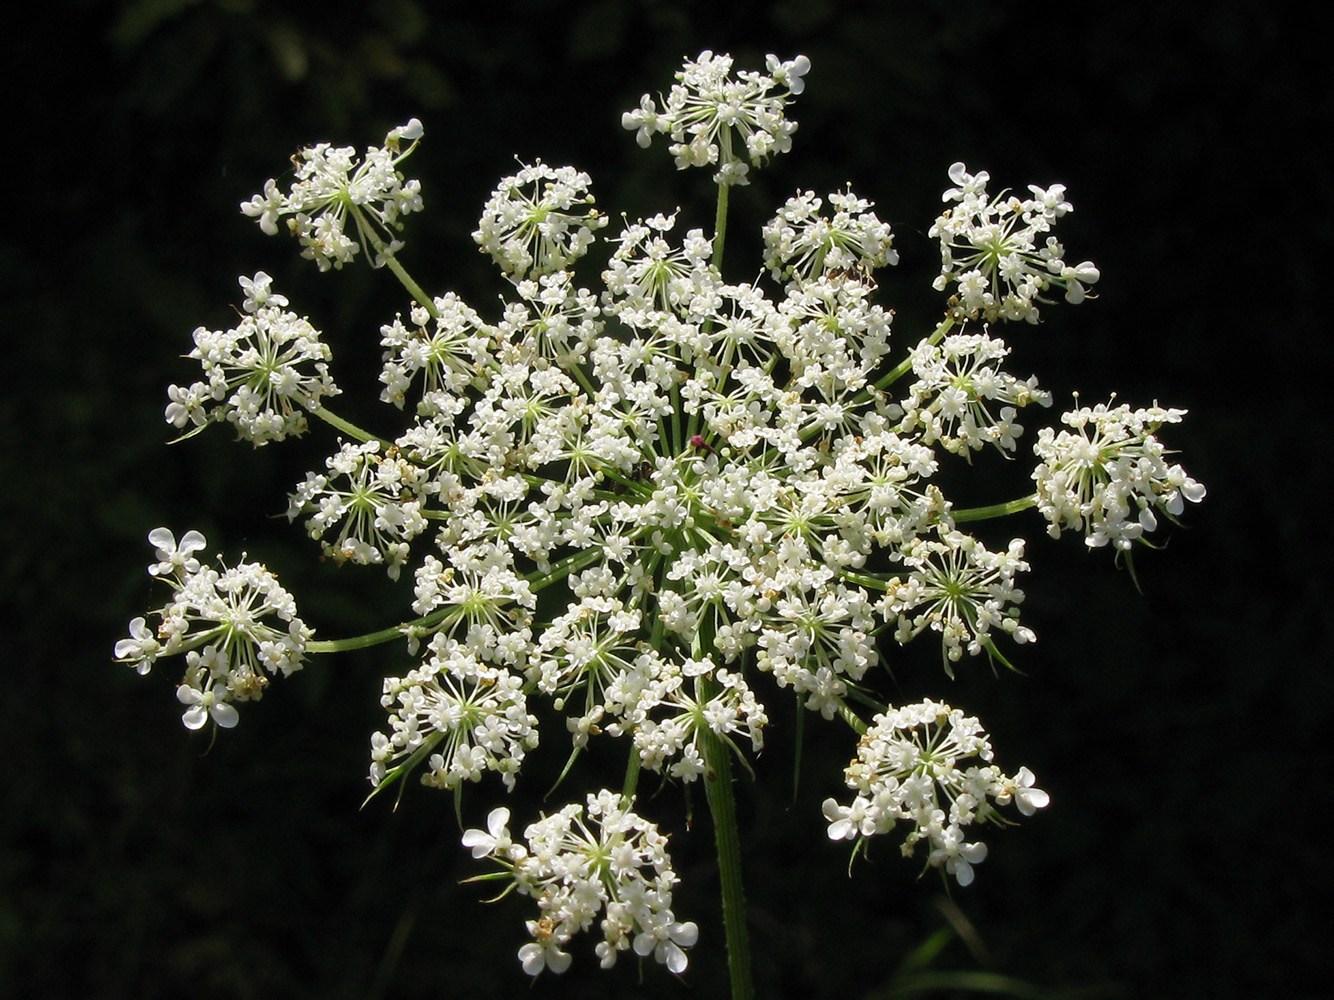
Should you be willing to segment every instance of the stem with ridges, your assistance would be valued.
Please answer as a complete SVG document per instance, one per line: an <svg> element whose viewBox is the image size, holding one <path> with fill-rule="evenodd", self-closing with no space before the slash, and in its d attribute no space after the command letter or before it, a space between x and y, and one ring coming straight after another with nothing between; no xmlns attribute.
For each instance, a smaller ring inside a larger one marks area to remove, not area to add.
<svg viewBox="0 0 1334 1000"><path fill-rule="evenodd" d="M704 776L706 796L715 830L732 1000L752 1000L754 995L744 890L742 879L739 836L735 809L730 752L721 739L710 730L700 730L700 738L708 771Z"/></svg>
<svg viewBox="0 0 1334 1000"><path fill-rule="evenodd" d="M714 824L732 1000L753 1000L754 993L744 890L742 878L739 836L732 779L731 750L726 741L713 731L701 717L696 731L707 769L704 775L706 798ZM714 618L707 608L700 618L690 653L694 659L715 658L713 642ZM720 691L720 685L709 674L696 677L695 695L700 711Z"/></svg>
<svg viewBox="0 0 1334 1000"><path fill-rule="evenodd" d="M1005 516L1035 507L1038 501L1037 494L1032 494L1026 497L1002 503L982 507L950 510L951 516L955 522L963 522L987 519Z"/></svg>
<svg viewBox="0 0 1334 1000"><path fill-rule="evenodd" d="M312 415L324 421L336 429L359 441L379 441L385 449L389 448L391 443L359 427L325 408L321 406L311 411Z"/></svg>

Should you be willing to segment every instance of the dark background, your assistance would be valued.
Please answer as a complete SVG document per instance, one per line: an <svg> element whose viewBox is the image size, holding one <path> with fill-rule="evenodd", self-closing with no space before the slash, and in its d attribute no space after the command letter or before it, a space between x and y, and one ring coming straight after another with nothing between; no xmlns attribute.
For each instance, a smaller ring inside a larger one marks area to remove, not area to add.
<svg viewBox="0 0 1334 1000"><path fill-rule="evenodd" d="M656 0L463 4L403 0L285 4L56 1L9 35L11 210L0 244L0 334L4 339L0 674L0 744L6 769L0 827L0 995L56 997L723 996L725 977L706 807L688 834L674 789L644 808L674 835L679 913L704 929L684 981L630 961L602 974L586 941L575 941L575 970L530 986L516 963L528 901L483 905L446 796L413 787L396 813L380 800L359 811L381 677L405 669L397 648L313 662L216 739L182 729L168 662L145 679L110 661L128 619L162 602L144 573L151 527L201 528L213 549L264 560L302 600L303 616L328 637L387 623L404 598L376 572L330 571L280 515L287 490L329 449L329 437L254 450L219 430L168 449L164 386L191 380L190 330L227 323L240 275L263 269L329 336L345 398L374 394L379 328L406 301L389 274L360 267L324 276L235 210L304 143L368 144L414 114L428 130L408 173L423 180L428 212L411 220L405 263L430 291L457 290L484 311L502 288L468 238L484 198L517 156L587 169L605 211L711 213L703 173L676 174L662 145L642 153L618 117L705 47L759 69L765 52L812 58L794 149L734 199L732 260L751 268L745 240L797 186L824 192L851 182L895 228L903 264L881 281L905 343L934 320L937 248L926 238L953 160L991 172L994 188L1065 182L1077 210L1061 226L1071 259L1092 258L1103 270L1097 300L1014 334L1016 373L1036 372L1063 408L1071 395L1189 407L1187 422L1164 435L1210 492L1162 550L1139 555L1141 594L1105 553L1047 539L1035 514L1012 526L1030 539L1027 619L1041 639L999 680L975 663L946 683L930 649L895 654L896 698L945 697L984 719L1004 767L1031 766L1054 803L1018 829L994 832L977 883L950 896L883 844L847 878L845 849L828 843L818 811L851 747L833 727L811 726L794 803L791 714L776 701L770 745L739 793L760 995L794 997L888 995L906 955L951 920L975 939L953 938L930 967L1015 976L1040 996L1313 998L1329 970L1315 902L1329 890L1329 852L1314 816L1328 795L1330 703L1326 526L1313 518L1328 493L1326 269L1330 258L1329 82L1305 83L1327 58L1309 27L1243 0L1142 11L1137 5L796 0L758 5ZM500 798L490 782L464 801L472 825ZM991 462L997 500L1023 491L1015 471ZM513 799L521 823L540 803ZM553 732L540 758L563 756Z"/></svg>

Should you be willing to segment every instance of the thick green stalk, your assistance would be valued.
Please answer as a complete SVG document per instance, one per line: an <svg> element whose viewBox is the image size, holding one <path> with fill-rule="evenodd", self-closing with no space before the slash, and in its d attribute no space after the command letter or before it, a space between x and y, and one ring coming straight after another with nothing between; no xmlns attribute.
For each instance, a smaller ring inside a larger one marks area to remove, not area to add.
<svg viewBox="0 0 1334 1000"><path fill-rule="evenodd" d="M752 966L746 917L746 905L742 878L739 837L732 780L730 750L720 738L710 730L704 729L700 733L705 761L709 769L705 776L705 791L715 830L732 1000L753 1000Z"/></svg>
<svg viewBox="0 0 1334 1000"><path fill-rule="evenodd" d="M720 685L709 675L696 678L695 691L698 735L707 770L704 776L705 793L714 825L732 1000L753 1000L752 961L750 952L731 762L732 749L726 740L710 729L703 715L703 709L709 700L719 693ZM692 645L692 658L717 657L713 642L715 618L707 607L702 615Z"/></svg>
<svg viewBox="0 0 1334 1000"><path fill-rule="evenodd" d="M715 221L712 262L715 268L721 273L722 262L726 232L726 220L730 187L726 184L719 184Z"/></svg>
<svg viewBox="0 0 1334 1000"><path fill-rule="evenodd" d="M714 825L732 1000L753 1000L754 994L750 948L732 774L730 746L701 721L698 732L707 770L704 781L706 797ZM729 185L718 184L712 259L713 266L721 273L725 242ZM692 646L692 656L712 654L712 617L705 614ZM717 684L701 677L696 693L701 706L717 692ZM731 129L723 129L720 163L732 159ZM688 421L688 434L693 435L698 429L698 416L695 412Z"/></svg>
<svg viewBox="0 0 1334 1000"><path fill-rule="evenodd" d="M1037 503L1037 494L1032 494L1026 497L1002 503L977 508L955 509L950 512L954 522L963 522L988 519L1005 516L1035 507Z"/></svg>

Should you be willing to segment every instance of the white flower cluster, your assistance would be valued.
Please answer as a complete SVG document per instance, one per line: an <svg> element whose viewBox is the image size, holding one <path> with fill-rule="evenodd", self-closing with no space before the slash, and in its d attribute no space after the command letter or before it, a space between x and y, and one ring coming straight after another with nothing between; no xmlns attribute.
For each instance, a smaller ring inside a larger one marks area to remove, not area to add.
<svg viewBox="0 0 1334 1000"><path fill-rule="evenodd" d="M397 579L410 553L409 542L426 528L422 490L427 477L423 468L403 458L396 447L383 456L378 440L356 444L345 443L325 463L335 478L312 472L289 498L288 520L309 513L308 534L321 542L326 555L340 563L348 561L364 565L384 563L391 579ZM332 540L325 537L336 528L336 536Z"/></svg>
<svg viewBox="0 0 1334 1000"><path fill-rule="evenodd" d="M1035 495L989 507L957 510L942 485L941 464L992 447L1008 458L1017 454L1023 408L1051 401L1035 380L1007 373L1008 345L973 322L1035 321L1053 286L1078 303L1099 274L1091 264L1068 266L1050 228L1070 207L1059 184L1022 199L986 194L987 175L951 167L950 207L935 224L945 264L935 287L957 286L939 325L904 342L891 336L892 311L874 302L874 269L897 261L890 230L853 191L793 196L763 229L765 278L727 282L715 263L727 229L678 231L676 213L631 219L607 238L583 173L537 163L500 182L473 235L510 281L497 316L486 317L453 292L428 297L395 260L387 260L416 303L382 328L381 398L408 427L383 440L326 411L328 352L262 273L243 280L246 313L236 331L196 334L196 350L210 381L173 393L167 418L178 426L228 419L258 444L300 431L312 412L344 434L325 466L294 489L288 507L333 561L381 565L394 580L411 570L413 619L349 644L404 638L419 664L383 684L387 726L372 737L370 779L379 791L420 767L424 783L456 792L493 772L510 789L538 738L537 697L561 714L575 752L615 739L631 754L624 796L604 791L533 824L517 844L501 808L462 841L540 907L520 956L526 972L565 971L571 936L599 921L603 966L630 948L681 972L698 931L671 915L673 871L657 828L631 811L641 769L681 782L713 778L762 748L774 691L866 733L847 773L853 804L824 803L830 838L859 840L910 823L904 853L926 841L928 860L966 886L987 849L963 831L1013 801L1025 816L1048 803L1029 771L1003 775L977 720L934 701L882 712L866 730L855 704L873 701L883 638L938 640L946 675L967 655L1009 664L1001 645L1035 640L1020 618L1023 539L995 551L960 526L1038 506L1056 534L1068 527L1122 548L1205 492L1166 456L1153 433L1184 411L1101 406L1064 415L1069 430L1040 432ZM299 667L311 636L271 574L253 563L220 572L199 567L203 537L155 531L156 574L176 587L156 635L138 618L115 654L144 672L164 653L186 652L186 725L235 725L233 702L260 695L269 674ZM664 132L679 166L716 165L720 223L731 184L744 183L750 166L788 148L795 125L784 114L810 63L767 58L767 73L732 72L732 59L707 52L686 65L660 110L648 96L622 120L644 146ZM320 145L299 154L296 185L282 196L273 182L244 208L269 233L284 216L321 268L336 267L368 245L386 262L400 215L420 207L419 188L396 171L422 131L415 119L358 163L350 150ZM601 237L610 245L599 289L581 287L571 269Z"/></svg>
<svg viewBox="0 0 1334 1000"><path fill-rule="evenodd" d="M531 279L519 282L516 287L520 301L507 303L504 316L499 324L499 334L506 341L513 340L521 344L523 349L550 358L554 364L564 368L574 363L573 358L585 356L590 343L600 330L597 320L601 312L596 298L587 288L575 288L572 274L566 270L544 274L536 281Z"/></svg>
<svg viewBox="0 0 1334 1000"><path fill-rule="evenodd" d="M984 651L1004 662L1004 658L996 649L992 635L993 627L1020 644L1035 640L1033 631L1019 624L1017 608L1025 596L1015 585L1016 574L1030 569L1023 559L1024 540L1013 538L1005 552L992 552L974 537L957 530L941 531L938 538L916 538L904 547L902 560L913 571L904 579L893 583L880 603L886 614L898 614L897 641L905 643L926 629L941 634L946 673L952 677L951 662L959 660L965 650L972 656Z"/></svg>
<svg viewBox="0 0 1334 1000"><path fill-rule="evenodd" d="M1184 509L1184 501L1198 503L1206 496L1206 488L1188 475L1180 465L1167 463L1168 452L1155 435L1162 423L1179 423L1186 410L1155 407L1140 409L1100 404L1063 413L1062 420L1071 430L1043 429L1033 447L1041 463L1034 470L1039 509L1049 522L1049 534L1058 538L1064 527L1083 532L1090 547L1111 545L1123 552L1158 526L1158 513L1173 519Z"/></svg>
<svg viewBox="0 0 1334 1000"><path fill-rule="evenodd" d="M628 224L614 241L618 244L603 279L607 289L606 303L616 303L616 312L632 325L644 326L652 321L659 312L668 312L689 302L700 285L711 281L711 243L699 228L690 230L680 246L673 245L668 236L676 225L676 213L669 216L661 214Z"/></svg>
<svg viewBox="0 0 1334 1000"><path fill-rule="evenodd" d="M594 200L588 189L592 179L571 167L551 168L538 161L532 165L522 165L518 173L503 179L485 206L478 228L472 235L483 251L490 254L503 271L517 281L569 267L586 253L594 238L594 231L607 225L608 219L593 208Z"/></svg>
<svg viewBox="0 0 1334 1000"><path fill-rule="evenodd" d="M333 475L311 475L292 497L290 515L305 516L332 558L384 564L397 575L433 512L441 523L417 573L415 636L444 631L491 661L523 673L528 687L554 699L579 747L596 735L630 736L644 766L688 781L702 773L701 733L760 747L767 715L745 673L749 663L829 718L879 657L874 635L890 628L901 642L929 629L938 635L947 666L965 653L998 655L993 637L1003 631L1022 643L1033 636L1017 622L1022 545L997 554L949 524L949 503L931 483L937 458L919 430L926 402L907 410L870 385L889 348L889 313L869 302L866 284L822 278L788 286L779 302L758 286L726 284L708 260L709 243L696 231L672 242L673 218L628 223L604 276L607 291L597 307L561 272L519 290L552 289L538 336L531 306L506 307L504 322L491 326L454 296L413 312L421 333L386 327L387 371L403 376L390 400L402 405L418 371L426 374L413 424L387 452L377 443L344 444L328 464ZM1023 406L1038 394L1007 382L992 351L973 405L994 397ZM569 599L536 622L536 591L558 577L569 581ZM874 557L901 564L889 576L843 579ZM377 765L417 744L385 737ZM703 633L712 636L713 653L693 648Z"/></svg>
<svg viewBox="0 0 1334 1000"><path fill-rule="evenodd" d="M457 394L465 391L472 382L474 366L488 355L491 334L478 314L452 292L433 300L431 310L418 304L410 312L411 327L403 325L401 316L381 328L382 346L386 348L380 380L385 386L380 398L402 409L406 393L419 374L424 382L424 404L429 406L437 393Z"/></svg>
<svg viewBox="0 0 1334 1000"><path fill-rule="evenodd" d="M334 147L324 142L302 150L293 157L295 181L284 194L272 178L265 182L264 190L239 206L245 215L257 218L264 234L277 235L279 218L287 218L287 227L302 245L302 256L315 261L321 270L340 268L359 251L374 250L373 265L379 266L402 246L393 236L402 226L401 217L423 208L419 181L405 181L397 166L412 152L424 132L420 121L415 118L387 133L383 147L369 147L359 161L353 147ZM349 216L353 235L348 232ZM404 139L411 144L402 149Z"/></svg>
<svg viewBox="0 0 1334 1000"><path fill-rule="evenodd" d="M889 226L878 219L872 211L874 204L848 191L828 194L832 217L826 218L821 212L824 202L811 191L801 192L787 201L776 217L763 227L764 261L775 279L805 281L821 275L839 275L865 279L875 268L898 263L898 253L892 249L892 234Z"/></svg>
<svg viewBox="0 0 1334 1000"><path fill-rule="evenodd" d="M951 307L956 318L1039 322L1038 304L1051 301L1042 296L1053 286L1064 289L1066 302L1079 303L1088 295L1085 286L1096 282L1101 274L1090 261L1071 266L1064 261L1064 248L1050 232L1055 221L1073 208L1064 198L1063 184L1045 189L1030 185L1031 198L1022 200L1004 191L993 199L987 196L988 173L968 174L964 163L953 163L948 175L957 186L944 192L943 201L954 202L938 219L928 234L941 240L942 271L934 286L943 291L952 283L957 286Z"/></svg>
<svg viewBox="0 0 1334 1000"><path fill-rule="evenodd" d="M1010 353L1007 344L985 333L949 335L938 343L922 342L911 354L912 369L917 378L903 404L905 411L904 428L918 431L924 444L939 444L949 452L966 456L990 443L1003 453L1014 451L1024 427L1015 422L1018 408L1034 403L1050 406L1050 394L1038 388L1036 376L1022 381L1001 369L999 364Z"/></svg>
<svg viewBox="0 0 1334 1000"><path fill-rule="evenodd" d="M227 729L236 725L239 716L232 702L258 700L269 682L267 674L287 676L301 667L312 632L296 615L295 601L262 564L245 562L218 570L201 564L194 555L208 544L199 531L189 531L177 542L172 531L159 527L148 534L158 561L148 568L151 575L168 581L173 587L172 599L154 614L161 620L155 631L149 628L146 619L139 616L129 623L129 637L115 643L115 659L133 665L139 674L147 674L159 657L186 653L187 670L177 690L178 700L187 707L182 720L189 729L201 729L209 720Z"/></svg>
<svg viewBox="0 0 1334 1000"><path fill-rule="evenodd" d="M978 721L949 706L929 700L878 714L859 742L857 757L846 769L847 786L858 793L851 805L843 806L831 797L823 803L823 812L829 823L828 836L833 840L859 840L891 831L898 823L912 824L901 850L910 857L919 842L925 841L929 851L927 865L944 868L963 887L973 882L973 867L987 857L986 844L966 841L965 827L984 821L1005 823L996 807L1014 803L1022 815L1028 816L1049 803L1049 794L1034 786L1035 778L1026 767L1010 778L992 763L991 742ZM961 763L975 757L984 763L964 767Z"/></svg>
<svg viewBox="0 0 1334 1000"><path fill-rule="evenodd" d="M271 291L271 278L261 271L251 279L238 279L247 294L242 318L235 328L216 332L200 326L193 334L195 346L188 356L200 361L206 379L185 387L170 385L165 420L179 429L192 424L195 431L211 422L231 422L239 436L258 446L306 433L308 412L318 409L325 398L340 392L328 372L329 349L309 321L283 309L288 299Z"/></svg>
<svg viewBox="0 0 1334 1000"><path fill-rule="evenodd" d="M464 780L479 780L485 771L499 772L507 788L514 788L515 776L526 752L538 745L537 719L528 713L522 678L499 666L486 664L471 647L437 632L430 644L430 653L423 665L402 678L390 677L385 679L381 703L389 712L390 734L376 733L372 738L371 782L377 786L385 781L390 763L415 755L430 754L422 782L439 788L457 788Z"/></svg>
<svg viewBox="0 0 1334 1000"><path fill-rule="evenodd" d="M668 133L678 170L693 166L719 166L715 179L719 184L746 184L749 167L736 143L744 144L744 156L756 166L770 155L789 151L796 123L786 120L785 107L791 97L801 93L811 64L804 55L784 63L771 55L767 57L767 73L744 70L732 75L732 57L705 51L695 60L686 62L659 111L650 94L642 96L640 107L623 115L623 127L636 131L638 145L647 148L654 133Z"/></svg>
<svg viewBox="0 0 1334 1000"><path fill-rule="evenodd" d="M639 956L650 956L676 974L684 971L689 963L685 949L695 945L699 931L693 922L678 922L672 911L672 889L678 880L667 852L667 837L631 810L634 801L605 790L587 796L586 806L572 804L530 825L524 832L525 844L514 841L508 831L509 809L501 807L489 813L486 830L467 830L461 840L476 859L491 858L509 871L520 894L536 898L541 917L526 924L533 939L518 951L525 972L535 977L547 968L558 974L567 970L572 958L564 949L575 934L589 929L601 914L599 925L603 938L595 948L603 968L613 967L620 953L632 949Z"/></svg>

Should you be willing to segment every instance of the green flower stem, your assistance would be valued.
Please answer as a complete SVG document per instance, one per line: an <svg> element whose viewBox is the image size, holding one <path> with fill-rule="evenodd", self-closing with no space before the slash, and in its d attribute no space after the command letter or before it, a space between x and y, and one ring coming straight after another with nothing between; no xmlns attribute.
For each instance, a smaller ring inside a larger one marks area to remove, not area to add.
<svg viewBox="0 0 1334 1000"><path fill-rule="evenodd" d="M712 256L711 261L714 268L721 274L726 235L730 185L719 182L716 206ZM685 441L677 440L676 449L678 453L683 452L687 442L699 432L699 415L697 411L690 414L687 423ZM726 127L720 134L721 147L720 164L724 164L732 161L732 130ZM679 412L679 399L677 387L673 386L673 402L677 404L677 412ZM706 330L711 329L712 318L705 321Z"/></svg>
<svg viewBox="0 0 1334 1000"><path fill-rule="evenodd" d="M574 378L589 396L591 398L597 398L599 388L594 383L584 365L569 363L563 359L558 363L561 370Z"/></svg>
<svg viewBox="0 0 1334 1000"><path fill-rule="evenodd" d="M712 261L713 266L721 273L722 260L726 234L726 219L730 188L729 184L719 184L715 221L715 230ZM730 136L730 131L724 134ZM724 144L730 147L730 142Z"/></svg>
<svg viewBox="0 0 1334 1000"><path fill-rule="evenodd" d="M384 448L389 448L391 443L363 429L321 406L312 411L313 415L353 438L360 441L379 441Z"/></svg>
<svg viewBox="0 0 1334 1000"><path fill-rule="evenodd" d="M699 730L700 741L708 771L704 777L706 796L715 829L732 1000L754 1000L744 889L742 880L739 837L735 808L730 751L716 734L706 728Z"/></svg>
<svg viewBox="0 0 1334 1000"><path fill-rule="evenodd" d="M524 577L534 591L541 590L553 583L586 567L604 556L603 552L600 548L594 547L577 553L560 561L546 573L538 575L531 575Z"/></svg>
<svg viewBox="0 0 1334 1000"><path fill-rule="evenodd" d="M860 735L864 735L869 728L867 723L863 720L840 698L837 704L837 710L839 717L855 731Z"/></svg>
<svg viewBox="0 0 1334 1000"><path fill-rule="evenodd" d="M439 314L433 301L411 277L393 254L385 254L384 258L386 266L391 270L415 300L425 308L428 314L434 319L439 319Z"/></svg>
<svg viewBox="0 0 1334 1000"><path fill-rule="evenodd" d="M629 755L626 774L623 786L622 793L626 798L633 798L636 793L641 764L639 751L632 746Z"/></svg>
<svg viewBox="0 0 1334 1000"><path fill-rule="evenodd" d="M885 577L873 576L848 570L843 570L838 573L839 578L854 584L874 590L884 592L890 588L890 584L899 580L899 575L895 574Z"/></svg>
<svg viewBox="0 0 1334 1000"><path fill-rule="evenodd" d="M951 516L955 522L964 522L981 520L1005 516L1035 507L1038 499L1036 493L1019 499L997 504L982 507L951 510Z"/></svg>
<svg viewBox="0 0 1334 1000"><path fill-rule="evenodd" d="M701 721L696 730L707 769L704 778L706 798L714 824L732 1000L753 1000L752 963L746 919L746 905L742 878L739 835L735 807L730 748L728 742ZM714 655L713 643L714 619L706 614L701 620L692 643L692 658ZM719 684L707 675L696 679L696 703L702 707L719 692Z"/></svg>
<svg viewBox="0 0 1334 1000"><path fill-rule="evenodd" d="M434 319L440 318L434 302L406 271L394 255L388 251L384 243L376 234L360 208L349 201L347 207L354 217L360 234L366 239L386 266L391 270L409 293L428 313Z"/></svg>
<svg viewBox="0 0 1334 1000"><path fill-rule="evenodd" d="M430 628L446 618L449 608L417 619L373 632L337 640L319 640L308 642L305 647L308 652L319 654L324 653L333 653L369 647L405 638L416 628Z"/></svg>
<svg viewBox="0 0 1334 1000"><path fill-rule="evenodd" d="M874 387L878 390L885 390L910 370L912 365L912 358L910 354L893 369L875 382ZM943 338L955 324L955 320L947 316L935 329L927 340L927 343L933 345L940 342Z"/></svg>

